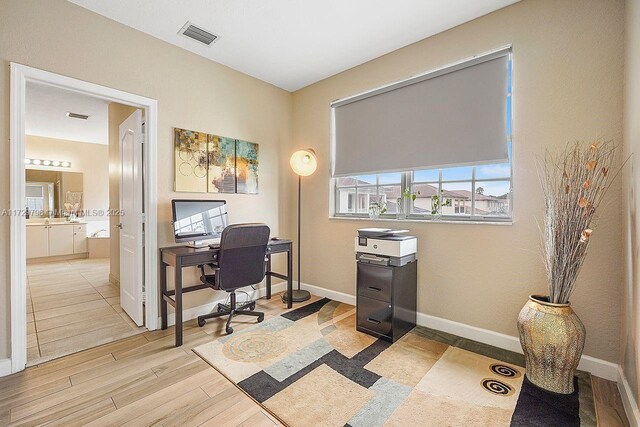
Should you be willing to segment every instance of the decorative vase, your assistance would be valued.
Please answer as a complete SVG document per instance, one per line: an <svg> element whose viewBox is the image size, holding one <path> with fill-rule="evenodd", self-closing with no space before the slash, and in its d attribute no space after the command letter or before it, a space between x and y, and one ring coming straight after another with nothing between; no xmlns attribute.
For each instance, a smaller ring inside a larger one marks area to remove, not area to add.
<svg viewBox="0 0 640 427"><path fill-rule="evenodd" d="M532 295L521 311L518 318L518 327L521 345L524 353L526 365L526 376L535 385L546 390L562 394L569 394L574 392L574 374L580 360L584 347L586 332L583 324L568 303L564 304L556 304L548 302L548 297Z"/></svg>
<svg viewBox="0 0 640 427"><path fill-rule="evenodd" d="M370 219L378 219L381 213L382 208L379 206L375 204L373 204L369 206L369 215Z"/></svg>
<svg viewBox="0 0 640 427"><path fill-rule="evenodd" d="M396 219L401 220L402 220L406 219L406 215L404 207L404 198L400 197L401 198L397 198L397 210Z"/></svg>

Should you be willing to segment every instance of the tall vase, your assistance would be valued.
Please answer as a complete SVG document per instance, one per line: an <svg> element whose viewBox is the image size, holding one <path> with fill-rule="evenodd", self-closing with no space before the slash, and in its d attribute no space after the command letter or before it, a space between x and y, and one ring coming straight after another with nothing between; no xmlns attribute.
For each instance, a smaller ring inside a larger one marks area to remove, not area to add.
<svg viewBox="0 0 640 427"><path fill-rule="evenodd" d="M549 391L564 394L574 393L574 375L583 351L586 333L584 326L569 304L556 304L548 302L548 297L532 295L521 311L518 318L518 328L526 364L526 376L535 385Z"/></svg>
<svg viewBox="0 0 640 427"><path fill-rule="evenodd" d="M397 209L396 218L399 220L405 220L406 218L405 206L403 197L399 197L396 201L397 205Z"/></svg>

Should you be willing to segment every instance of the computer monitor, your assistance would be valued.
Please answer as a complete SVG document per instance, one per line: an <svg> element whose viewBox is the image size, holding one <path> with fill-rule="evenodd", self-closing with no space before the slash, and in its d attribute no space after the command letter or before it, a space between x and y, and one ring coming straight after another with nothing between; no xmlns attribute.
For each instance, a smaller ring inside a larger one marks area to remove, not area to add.
<svg viewBox="0 0 640 427"><path fill-rule="evenodd" d="M226 208L226 201L222 200L172 200L173 220L176 243L191 242L195 242L220 238L223 230L228 224L228 216Z"/></svg>

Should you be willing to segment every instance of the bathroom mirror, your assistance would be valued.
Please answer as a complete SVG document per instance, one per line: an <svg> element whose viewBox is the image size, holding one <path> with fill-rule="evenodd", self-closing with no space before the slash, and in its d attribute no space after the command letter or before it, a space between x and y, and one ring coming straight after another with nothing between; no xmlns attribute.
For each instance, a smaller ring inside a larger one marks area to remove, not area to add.
<svg viewBox="0 0 640 427"><path fill-rule="evenodd" d="M78 215L83 208L83 174L79 172L68 172L32 169L26 169L26 208L29 217L44 217L61 218L73 214Z"/></svg>

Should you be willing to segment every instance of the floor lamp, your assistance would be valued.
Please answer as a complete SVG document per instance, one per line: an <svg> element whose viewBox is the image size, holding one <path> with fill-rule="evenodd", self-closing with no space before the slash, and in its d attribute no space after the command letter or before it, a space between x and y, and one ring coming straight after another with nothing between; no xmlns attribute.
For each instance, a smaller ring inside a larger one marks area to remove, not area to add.
<svg viewBox="0 0 640 427"><path fill-rule="evenodd" d="M292 298L293 302L302 302L308 300L311 296L309 292L300 288L301 241L301 180L302 176L309 176L314 173L317 167L317 159L313 149L310 148L297 151L291 156L290 161L291 168L298 176L298 218L297 241L298 252L297 267L297 289L292 291ZM285 292L283 296L283 301L287 300L288 296Z"/></svg>

